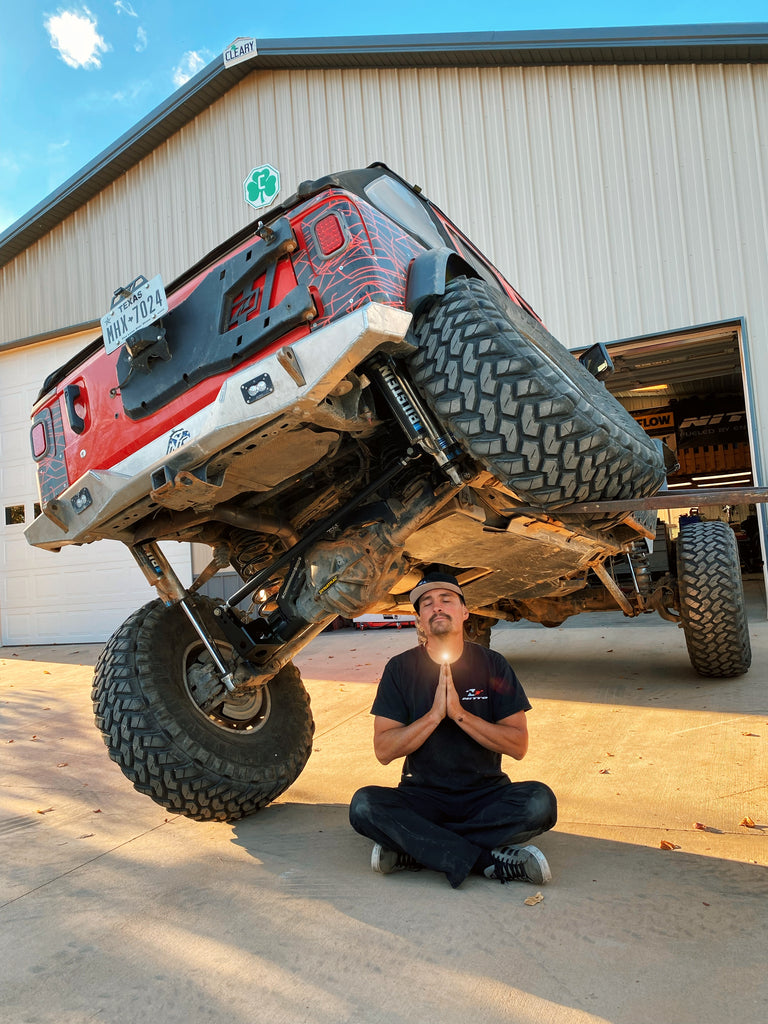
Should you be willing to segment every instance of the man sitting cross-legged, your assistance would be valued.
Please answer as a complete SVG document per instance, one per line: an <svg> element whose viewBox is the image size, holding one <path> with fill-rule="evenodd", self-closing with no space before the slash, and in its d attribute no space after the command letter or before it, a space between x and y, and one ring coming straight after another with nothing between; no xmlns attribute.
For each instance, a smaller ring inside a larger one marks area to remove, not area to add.
<svg viewBox="0 0 768 1024"><path fill-rule="evenodd" d="M452 575L431 572L419 582L410 595L426 643L392 658L386 665L373 706L375 755L383 765L405 757L401 780L397 788L369 786L355 792L350 805L350 822L355 830L373 840L372 868L384 874L405 868L424 867L444 872L454 889L472 872L505 882L519 880L541 885L552 877L544 854L527 840L552 828L556 821L556 796L541 782L512 782L501 770L502 753L520 761L529 749L526 715L531 706L514 672L498 653L465 641L463 627L468 615L460 585Z"/></svg>

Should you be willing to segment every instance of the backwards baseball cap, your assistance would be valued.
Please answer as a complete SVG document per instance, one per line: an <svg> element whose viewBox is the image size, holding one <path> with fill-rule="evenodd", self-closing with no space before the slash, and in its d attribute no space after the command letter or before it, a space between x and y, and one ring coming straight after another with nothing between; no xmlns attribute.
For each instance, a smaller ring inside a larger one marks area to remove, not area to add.
<svg viewBox="0 0 768 1024"><path fill-rule="evenodd" d="M436 589L448 590L457 593L464 603L464 596L456 578L450 574L433 572L425 575L411 591L409 597L411 603L418 613L418 603L423 595Z"/></svg>

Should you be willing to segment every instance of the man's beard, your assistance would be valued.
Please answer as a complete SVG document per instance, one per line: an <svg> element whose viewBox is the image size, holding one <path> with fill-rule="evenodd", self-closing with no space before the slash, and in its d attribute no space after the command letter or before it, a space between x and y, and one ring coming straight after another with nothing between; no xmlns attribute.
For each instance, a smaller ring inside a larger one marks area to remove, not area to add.
<svg viewBox="0 0 768 1024"><path fill-rule="evenodd" d="M453 631L453 621L449 616L439 615L430 620L429 625L430 631L435 635L444 635Z"/></svg>

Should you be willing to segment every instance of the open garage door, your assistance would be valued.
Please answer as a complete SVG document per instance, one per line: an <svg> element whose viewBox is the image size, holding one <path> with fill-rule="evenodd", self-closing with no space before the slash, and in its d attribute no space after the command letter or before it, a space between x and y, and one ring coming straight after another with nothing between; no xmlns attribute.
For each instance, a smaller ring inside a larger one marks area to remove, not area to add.
<svg viewBox="0 0 768 1024"><path fill-rule="evenodd" d="M659 514L669 522L674 536L680 515L727 521L736 533L744 575L765 575L766 506L735 502L731 505L712 505L707 503L707 490L714 487L737 488L766 485L760 451L755 442L754 394L744 321L736 320L624 340L607 345L616 371L605 379L606 386L651 435L662 438L676 453L681 468L668 479L668 488L680 494L680 508Z"/></svg>
<svg viewBox="0 0 768 1024"><path fill-rule="evenodd" d="M155 596L125 546L112 542L65 548L56 553L30 547L24 536L25 527L39 511L36 469L30 450L30 412L44 378L99 334L94 332L11 350L0 355L0 641L6 645L105 641L131 612ZM163 547L181 580L191 581L191 558L189 545L169 544Z"/></svg>

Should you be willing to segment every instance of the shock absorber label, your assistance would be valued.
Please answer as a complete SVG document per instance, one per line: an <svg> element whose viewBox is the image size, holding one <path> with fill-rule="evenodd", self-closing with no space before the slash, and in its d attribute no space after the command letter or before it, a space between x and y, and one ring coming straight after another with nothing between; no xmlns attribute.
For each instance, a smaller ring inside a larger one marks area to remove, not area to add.
<svg viewBox="0 0 768 1024"><path fill-rule="evenodd" d="M425 433L425 426L421 417L416 410L403 389L397 376L387 364L379 364L376 368L390 398L393 410L411 438L415 440L421 439Z"/></svg>

